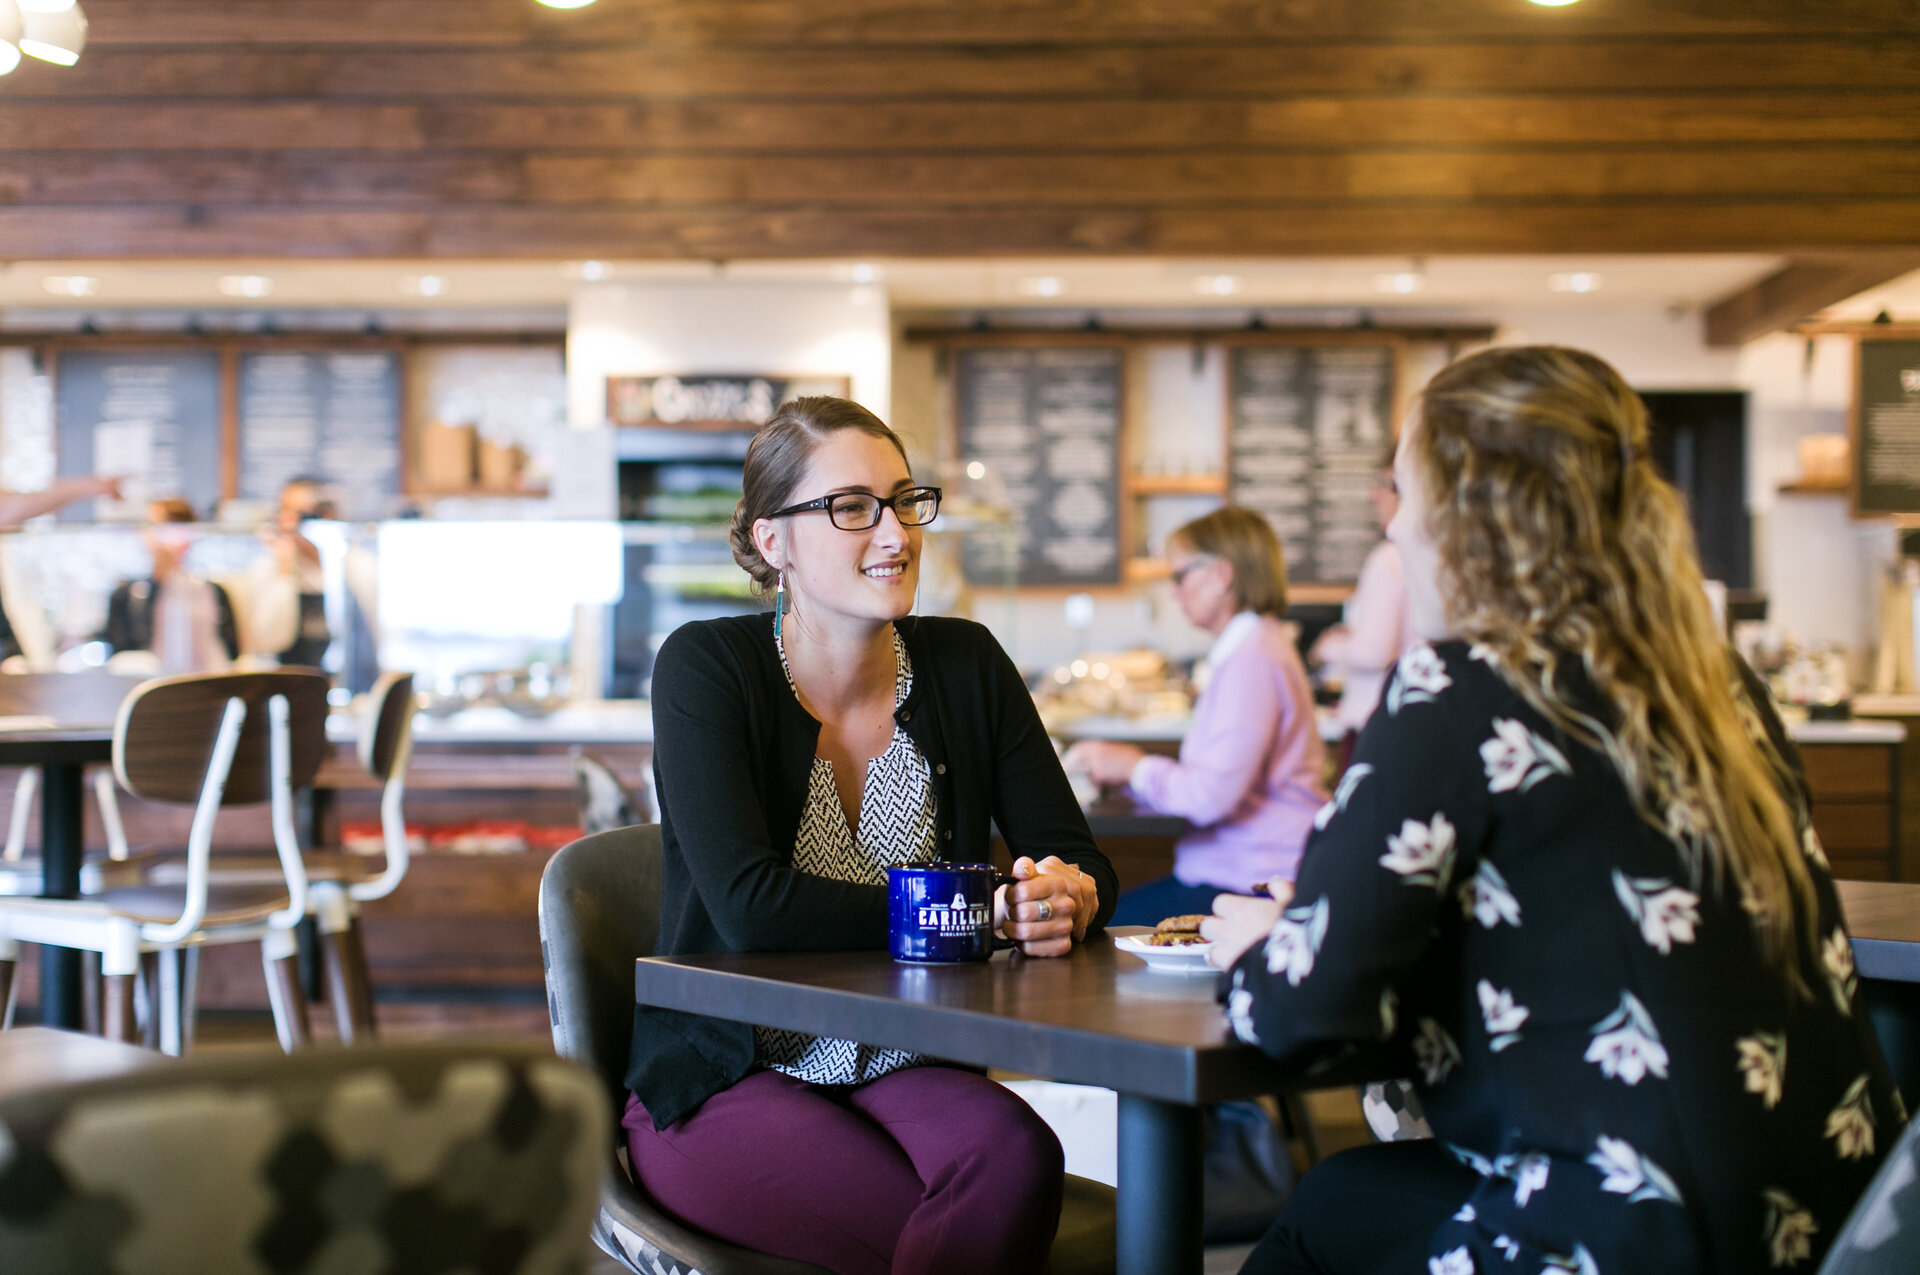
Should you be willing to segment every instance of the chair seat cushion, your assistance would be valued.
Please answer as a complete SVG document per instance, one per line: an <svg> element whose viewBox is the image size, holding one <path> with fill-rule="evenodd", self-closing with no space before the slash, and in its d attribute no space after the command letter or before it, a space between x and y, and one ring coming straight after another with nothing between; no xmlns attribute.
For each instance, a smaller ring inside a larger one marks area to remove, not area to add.
<svg viewBox="0 0 1920 1275"><path fill-rule="evenodd" d="M220 884L210 886L203 928L262 922L270 914L287 906L288 894L283 882L278 885L236 885ZM94 899L112 912L143 922L169 924L178 919L184 908L186 886L149 884L104 892Z"/></svg>
<svg viewBox="0 0 1920 1275"><path fill-rule="evenodd" d="M137 885L156 860L153 854L135 854L124 860L113 860L103 852L87 854L81 869L80 890L83 895L97 894L104 890ZM0 896L37 896L41 893L43 877L42 861L38 855L28 855L16 860L0 860Z"/></svg>

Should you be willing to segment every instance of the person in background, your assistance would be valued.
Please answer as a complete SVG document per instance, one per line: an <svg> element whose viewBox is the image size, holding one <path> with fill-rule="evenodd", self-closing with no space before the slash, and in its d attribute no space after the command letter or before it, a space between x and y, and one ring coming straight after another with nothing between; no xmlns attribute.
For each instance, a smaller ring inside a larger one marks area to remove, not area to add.
<svg viewBox="0 0 1920 1275"><path fill-rule="evenodd" d="M248 623L248 650L274 658L282 666L318 667L332 639L326 615L321 560L318 548L300 530L308 519L332 517L332 511L318 479L297 476L282 488L273 528L262 535L269 552L256 562L245 577Z"/></svg>
<svg viewBox="0 0 1920 1275"><path fill-rule="evenodd" d="M1370 1044L1410 1075L1436 1138L1354 1147L1314 1167L1243 1272L1693 1272L1814 1271L1906 1118L1873 1035L1828 865L1812 829L1796 756L1767 695L1712 622L1682 500L1649 461L1647 412L1616 371L1588 353L1553 347L1493 348L1450 365L1426 386L1400 437L1395 468L1402 504L1388 532L1402 553L1414 630L1425 641L1402 658L1308 849L1295 885L1275 879L1271 899L1222 896L1202 929L1212 962L1232 972L1224 997L1232 1031L1287 1065L1318 1065Z"/></svg>
<svg viewBox="0 0 1920 1275"><path fill-rule="evenodd" d="M192 542L195 513L190 503L178 497L151 502L142 536L152 558L151 576L122 583L111 596L102 640L116 654L133 651L153 652L163 673L219 671L239 655L238 635L231 602L224 588L187 571L183 562Z"/></svg>
<svg viewBox="0 0 1920 1275"><path fill-rule="evenodd" d="M1153 925L1167 916L1208 912L1220 890L1243 892L1274 875L1291 878L1316 812L1327 799L1320 780L1324 759L1308 678L1294 643L1279 619L1286 609L1286 569L1280 544L1268 521L1250 510L1229 506L1181 527L1168 538L1173 591L1189 621L1215 637L1207 658L1210 671L1177 760L1111 741L1081 741L1064 758L1104 785L1126 785L1140 804L1154 811L1183 816L1196 826L1177 843L1173 875L1132 889L1120 898L1113 923Z"/></svg>
<svg viewBox="0 0 1920 1275"><path fill-rule="evenodd" d="M853 401L811 396L785 403L749 446L731 538L734 555L775 612L683 624L661 645L653 678L656 786L663 845L660 954L884 948L888 940L888 867L938 862L985 862L996 824L1013 854L1012 881L995 895L994 927L1029 957L1065 957L1111 907L1114 874L1092 838L1019 673L986 629L967 620L912 615L924 526L938 514L940 489L915 484L899 437ZM1025 1102L982 1074L891 1049L644 1007L636 1010L624 1127L634 1176L663 1210L731 1242L852 1275L1043 1272L1057 1227L1064 1185L1062 1150L1049 1128Z"/></svg>
<svg viewBox="0 0 1920 1275"><path fill-rule="evenodd" d="M1397 661L1416 641L1411 629L1399 551L1392 541L1385 539L1368 554L1353 592L1344 606L1343 623L1326 630L1313 645L1309 661L1340 677L1343 685L1336 717L1343 731L1341 763L1350 756L1353 741L1376 709L1387 678ZM1400 503L1389 459L1368 491L1381 529L1388 527Z"/></svg>
<svg viewBox="0 0 1920 1275"><path fill-rule="evenodd" d="M58 480L41 491L31 492L0 491L0 530L11 530L31 519L57 510L77 500L101 497L116 500L121 496L121 478L94 475ZM0 603L0 661L22 656L22 649L3 607Z"/></svg>

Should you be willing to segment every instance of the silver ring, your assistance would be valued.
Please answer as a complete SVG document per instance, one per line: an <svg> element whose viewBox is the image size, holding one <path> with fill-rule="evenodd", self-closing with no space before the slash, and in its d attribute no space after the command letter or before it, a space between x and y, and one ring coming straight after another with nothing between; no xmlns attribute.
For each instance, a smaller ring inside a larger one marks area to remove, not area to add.
<svg viewBox="0 0 1920 1275"><path fill-rule="evenodd" d="M1039 909L1038 920L1043 922L1051 920L1054 913L1053 908L1049 899L1044 898L1039 901Z"/></svg>

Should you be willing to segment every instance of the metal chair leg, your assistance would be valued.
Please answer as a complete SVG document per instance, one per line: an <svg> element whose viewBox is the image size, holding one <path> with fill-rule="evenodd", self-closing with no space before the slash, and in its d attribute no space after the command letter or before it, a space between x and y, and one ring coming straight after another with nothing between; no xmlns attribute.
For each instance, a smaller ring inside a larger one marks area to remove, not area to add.
<svg viewBox="0 0 1920 1275"><path fill-rule="evenodd" d="M18 949L17 945L9 940L0 940L0 1030L10 1029L13 1025L17 987L15 977Z"/></svg>
<svg viewBox="0 0 1920 1275"><path fill-rule="evenodd" d="M133 992L134 974L113 974L104 976L104 991L103 1024L107 1038L131 1044L138 1043L133 1008Z"/></svg>
<svg viewBox="0 0 1920 1275"><path fill-rule="evenodd" d="M268 991L280 1044L284 1052L292 1053L311 1044L312 1037L307 1005L299 975L297 951L290 931L271 931L261 944Z"/></svg>

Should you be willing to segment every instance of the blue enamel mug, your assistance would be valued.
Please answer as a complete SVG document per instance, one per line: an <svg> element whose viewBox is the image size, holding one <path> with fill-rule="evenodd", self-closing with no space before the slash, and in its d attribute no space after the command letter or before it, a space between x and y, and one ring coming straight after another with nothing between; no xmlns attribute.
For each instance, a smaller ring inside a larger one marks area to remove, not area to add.
<svg viewBox="0 0 1920 1275"><path fill-rule="evenodd" d="M946 964L989 960L994 949L993 906L995 887L1007 880L989 864L936 864L889 868L889 928L891 956L897 961L926 964Z"/></svg>

